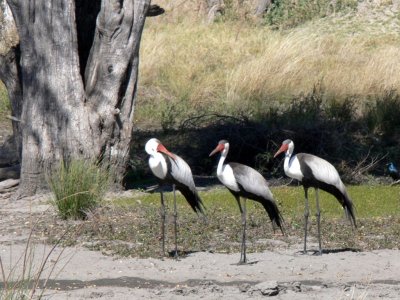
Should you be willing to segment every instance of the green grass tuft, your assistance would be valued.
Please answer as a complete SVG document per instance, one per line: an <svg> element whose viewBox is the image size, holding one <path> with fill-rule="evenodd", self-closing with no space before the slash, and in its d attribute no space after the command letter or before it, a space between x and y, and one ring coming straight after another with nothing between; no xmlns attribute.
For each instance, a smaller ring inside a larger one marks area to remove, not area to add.
<svg viewBox="0 0 400 300"><path fill-rule="evenodd" d="M7 91L3 83L0 80L0 115L8 114L11 109Z"/></svg>
<svg viewBox="0 0 400 300"><path fill-rule="evenodd" d="M104 197L109 185L109 174L107 170L90 161L74 160L68 163L61 162L59 167L48 175L48 183L54 196L54 205L57 207L59 215L64 219L70 218L79 219L85 218L90 211L99 204Z"/></svg>

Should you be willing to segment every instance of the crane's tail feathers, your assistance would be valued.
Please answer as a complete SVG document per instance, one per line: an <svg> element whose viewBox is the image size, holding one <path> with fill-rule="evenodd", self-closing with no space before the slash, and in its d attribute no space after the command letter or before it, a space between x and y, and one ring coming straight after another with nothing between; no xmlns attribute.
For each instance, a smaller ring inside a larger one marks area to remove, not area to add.
<svg viewBox="0 0 400 300"><path fill-rule="evenodd" d="M206 215L205 212L206 209L202 201L197 192L198 191L193 191L188 188L182 188L180 187L178 188L183 195L185 197L189 204L196 213L199 214L199 213L203 215L204 216Z"/></svg>
<svg viewBox="0 0 400 300"><path fill-rule="evenodd" d="M355 208L353 203L349 196L348 197L347 193L344 193L343 196L342 201L342 205L345 211L347 217L350 221L352 225L355 228L357 228L356 220L355 215Z"/></svg>
<svg viewBox="0 0 400 300"><path fill-rule="evenodd" d="M273 224L274 230L275 232L275 228L274 225L276 225L281 230L282 234L285 234L284 225L284 220L281 214L275 201L262 201L262 204L268 215L270 219Z"/></svg>
<svg viewBox="0 0 400 300"><path fill-rule="evenodd" d="M341 186L337 186L325 184L320 184L319 188L335 196L335 197L340 203L344 209L347 216L351 223L354 228L357 228L356 223L355 213L355 209L354 205L352 201L348 195L346 190L343 184L341 182Z"/></svg>

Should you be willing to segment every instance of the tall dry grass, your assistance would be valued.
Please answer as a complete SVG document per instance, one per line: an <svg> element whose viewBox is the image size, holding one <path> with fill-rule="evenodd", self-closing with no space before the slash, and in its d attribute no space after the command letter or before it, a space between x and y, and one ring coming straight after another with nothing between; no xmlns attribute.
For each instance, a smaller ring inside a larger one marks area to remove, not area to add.
<svg viewBox="0 0 400 300"><path fill-rule="evenodd" d="M400 50L400 43L393 44L391 40L384 40L380 37L366 36L349 36L339 37L333 34L321 34L311 33L309 28L303 28L286 35L277 36L264 45L262 54L247 61L244 61L233 69L227 80L227 100L235 100L257 98L280 98L280 96L289 96L307 92L318 82L323 85L327 94L335 98L343 98L350 95L368 96L381 94L386 90L400 88L400 77L396 75L400 70L400 58L398 54Z"/></svg>
<svg viewBox="0 0 400 300"><path fill-rule="evenodd" d="M387 13L388 6L392 9L391 1L381 1L377 7L363 7L352 13L335 14L322 19L316 19L291 30L279 31L271 29L267 26L246 19L226 20L212 24L207 24L198 17L200 10L185 17L177 13L178 8L167 10L165 16L147 20L141 47L140 86L140 95L136 114L138 121L156 117L158 121L163 119L160 111L169 110L176 117L207 110L233 112L255 106L262 102L284 102L297 95L311 91L316 84L322 85L328 97L341 100L350 95L358 97L361 102L371 96L378 96L391 89L400 90L400 55L400 37L398 33L400 26L398 12Z"/></svg>

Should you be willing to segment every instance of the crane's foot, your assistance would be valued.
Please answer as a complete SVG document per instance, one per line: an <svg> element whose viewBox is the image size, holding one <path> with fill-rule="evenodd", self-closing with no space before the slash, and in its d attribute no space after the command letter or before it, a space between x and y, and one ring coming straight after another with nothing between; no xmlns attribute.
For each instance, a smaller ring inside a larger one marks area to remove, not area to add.
<svg viewBox="0 0 400 300"><path fill-rule="evenodd" d="M171 251L168 252L168 256L169 258L173 258L174 260L179 261L181 257L182 254L183 256L185 255L181 253L181 256L178 249L178 251L174 250Z"/></svg>
<svg viewBox="0 0 400 300"><path fill-rule="evenodd" d="M321 256L323 252L321 248L320 250L318 250L314 251L313 255L316 256Z"/></svg>
<svg viewBox="0 0 400 300"><path fill-rule="evenodd" d="M316 250L299 250L301 251L297 251L296 254L305 255L311 254L312 255L316 255L314 254L318 251Z"/></svg>
<svg viewBox="0 0 400 300"><path fill-rule="evenodd" d="M307 255L309 254L315 256L319 256L323 254L323 250L322 249L320 250L302 250L295 253L297 253L303 255Z"/></svg>
<svg viewBox="0 0 400 300"><path fill-rule="evenodd" d="M258 261L250 261L252 262L246 261L240 261L236 264L233 265L252 265L258 263Z"/></svg>

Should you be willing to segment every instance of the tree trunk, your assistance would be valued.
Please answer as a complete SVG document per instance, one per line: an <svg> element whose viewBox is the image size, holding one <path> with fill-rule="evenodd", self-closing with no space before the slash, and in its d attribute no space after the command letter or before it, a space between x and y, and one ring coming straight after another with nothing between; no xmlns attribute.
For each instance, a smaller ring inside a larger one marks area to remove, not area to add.
<svg viewBox="0 0 400 300"><path fill-rule="evenodd" d="M216 18L224 13L224 6L225 8L224 0L207 0L208 11L207 16L207 22L209 23L213 23L216 19Z"/></svg>
<svg viewBox="0 0 400 300"><path fill-rule="evenodd" d="M257 6L255 10L255 14L257 17L261 17L267 12L270 7L272 3L272 0L258 0L257 2Z"/></svg>
<svg viewBox="0 0 400 300"><path fill-rule="evenodd" d="M95 143L101 147L98 151L115 169L121 180L126 168L132 136L134 107L137 82L139 59L139 48L141 36L148 7L150 1L144 0L136 0L134 1L125 1L122 8L116 0L113 6L108 9L102 9L97 20L96 32L86 68L85 76L87 104L91 111L90 117L90 123L95 131Z"/></svg>
<svg viewBox="0 0 400 300"><path fill-rule="evenodd" d="M112 164L117 172L117 180L121 182L127 162L132 132L132 123L137 79L139 46L147 10L149 5L149 0L102 0L95 31L83 37L94 36L93 43L88 60L83 56L87 47L83 47L78 41L83 41L82 34L78 36L78 29L82 30L76 16L84 0L77 1L69 0L50 1L44 0L7 0L12 10L19 34L21 57L20 61L21 85L23 104L21 117L22 135L22 160L19 196L33 195L44 186L44 177L46 170L50 169L62 159L67 160L75 158L101 159ZM100 1L92 1L92 8L100 7Z"/></svg>

